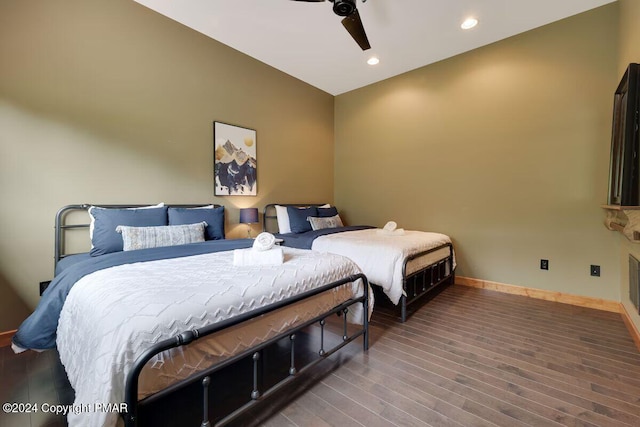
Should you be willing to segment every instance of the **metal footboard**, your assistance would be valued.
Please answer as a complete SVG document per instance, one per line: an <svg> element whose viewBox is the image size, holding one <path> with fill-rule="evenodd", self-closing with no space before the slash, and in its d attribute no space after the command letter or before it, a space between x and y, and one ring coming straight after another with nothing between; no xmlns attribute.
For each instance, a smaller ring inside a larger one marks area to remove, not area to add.
<svg viewBox="0 0 640 427"><path fill-rule="evenodd" d="M402 272L402 278L403 294L400 300L401 320L404 324L407 318L407 307L416 302L432 290L437 288L439 284L448 283L454 284L455 276L453 261L454 257L453 246L450 242L440 246L424 251L416 253L406 258L403 263ZM416 259L448 247L450 255L407 275L407 267L410 262Z"/></svg>
<svg viewBox="0 0 640 427"><path fill-rule="evenodd" d="M126 427L141 426L145 425L145 420L139 417L140 409L161 397L179 393L183 387L190 384L199 383L202 389L200 407L202 411L202 420L201 427L207 427L212 425L210 420L211 414L210 388L212 384L211 375L248 357L252 359L253 383L249 401L218 421L215 425L225 425L252 407L258 402L272 395L295 377L339 350L362 335L363 339L363 351L367 351L369 346L368 323L369 290L368 282L364 274L357 274L273 304L200 329L183 332L175 337L158 343L150 348L137 359L126 378L125 399L127 412L122 414ZM148 361L161 352L188 344L203 337L220 331L338 287L361 279L363 283L363 296L352 298L324 313L251 348L224 360L195 375L153 395L138 401L138 380L143 368ZM258 378L259 374L261 351L287 337L290 345L287 357L289 359L288 376L264 390L260 388ZM296 346L296 335L302 330L317 323L320 328L320 344L315 358L303 366L298 366ZM325 330L326 319L333 315L342 316L343 326L341 341L330 349L326 349ZM349 333L347 326L347 316L350 306L359 303L363 305L363 325L354 332Z"/></svg>

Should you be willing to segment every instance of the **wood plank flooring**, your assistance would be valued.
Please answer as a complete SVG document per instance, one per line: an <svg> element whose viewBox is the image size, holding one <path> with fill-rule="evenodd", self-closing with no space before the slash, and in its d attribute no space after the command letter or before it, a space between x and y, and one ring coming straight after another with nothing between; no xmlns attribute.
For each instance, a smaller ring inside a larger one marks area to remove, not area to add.
<svg viewBox="0 0 640 427"><path fill-rule="evenodd" d="M315 367L277 395L234 423L238 425L299 426L640 426L640 355L619 314L612 313L462 286L450 286L413 314L405 324L398 323L393 312L376 308L371 324L371 345L368 353L362 353L359 343L353 344ZM55 353L14 355L4 347L0 352L1 401L31 402L69 399L69 394L57 373ZM65 422L59 418L0 414L0 426L63 426Z"/></svg>
<svg viewBox="0 0 640 427"><path fill-rule="evenodd" d="M32 352L26 352L19 355L14 355L10 347L1 347L0 352L0 403L30 403L69 404L73 403L73 391L70 386L63 368L59 361L57 351L48 351L40 353ZM63 427L67 425L65 417L49 413L45 413L40 410L31 414L23 413L12 413L0 412L0 427Z"/></svg>

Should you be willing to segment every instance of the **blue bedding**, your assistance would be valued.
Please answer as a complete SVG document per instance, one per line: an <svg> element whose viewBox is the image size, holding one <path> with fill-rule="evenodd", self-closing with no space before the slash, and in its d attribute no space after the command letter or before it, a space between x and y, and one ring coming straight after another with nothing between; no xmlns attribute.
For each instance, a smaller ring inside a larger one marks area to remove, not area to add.
<svg viewBox="0 0 640 427"><path fill-rule="evenodd" d="M58 275L68 267L78 262L84 261L84 260L92 258L88 252L86 253L82 253L69 255L62 258L58 261L55 267L54 277Z"/></svg>
<svg viewBox="0 0 640 427"><path fill-rule="evenodd" d="M276 234L277 238L283 239L282 245L300 249L311 249L313 241L320 236L343 232L375 228L372 226L361 225L359 226L348 226L315 230L299 233Z"/></svg>
<svg viewBox="0 0 640 427"><path fill-rule="evenodd" d="M56 333L59 317L66 298L73 285L84 276L99 270L123 264L181 257L251 247L254 240L246 239L238 239L236 240L215 240L192 244L122 252L115 252L82 260L67 266L52 281L45 291L36 309L20 326L13 339L14 344L25 349L33 349L42 350L56 347Z"/></svg>

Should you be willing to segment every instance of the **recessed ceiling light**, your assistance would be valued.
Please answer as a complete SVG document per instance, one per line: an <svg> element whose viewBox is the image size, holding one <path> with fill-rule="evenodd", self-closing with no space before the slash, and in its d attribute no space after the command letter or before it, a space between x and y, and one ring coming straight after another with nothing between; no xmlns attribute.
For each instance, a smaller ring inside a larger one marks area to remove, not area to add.
<svg viewBox="0 0 640 427"><path fill-rule="evenodd" d="M470 17L472 18L468 18L461 24L461 28L466 30L474 27L478 24L478 20L474 18Z"/></svg>
<svg viewBox="0 0 640 427"><path fill-rule="evenodd" d="M380 62L378 58L374 56L368 59L367 62L370 65L376 65Z"/></svg>

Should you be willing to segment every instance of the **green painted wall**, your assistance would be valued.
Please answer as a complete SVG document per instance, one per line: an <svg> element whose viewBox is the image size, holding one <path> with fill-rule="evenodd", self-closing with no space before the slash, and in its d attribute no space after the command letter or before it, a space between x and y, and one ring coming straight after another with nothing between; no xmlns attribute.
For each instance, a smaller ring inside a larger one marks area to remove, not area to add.
<svg viewBox="0 0 640 427"><path fill-rule="evenodd" d="M32 309L38 301L38 282L51 278L53 271L53 228L55 212L62 206L74 203L220 203L227 207L227 232L230 237L244 236L246 229L238 225L238 207L260 207L272 202L333 201L334 97L128 0L89 2L82 0L3 0L0 5L0 181L2 238L0 242L0 276L4 278L2 295L11 295L11 305L21 307L13 313L0 313L0 331L15 328L24 317L25 307ZM213 125L216 120L256 129L258 157L258 197L213 197Z"/></svg>
<svg viewBox="0 0 640 427"><path fill-rule="evenodd" d="M245 229L237 224L237 208L274 202L335 201L349 222L381 224L392 218L402 226L450 233L458 251L459 275L625 302L627 253L639 254L640 248L602 226L608 174L612 94L625 63L639 60L639 1L624 0L502 41L335 98L128 0L90 3L79 0L7 0L0 3L0 189L2 195L0 254L0 331L15 328L38 301L37 283L52 276L53 220L58 207L71 203L218 202L228 207L227 230L229 237L243 236ZM212 123L215 119L254 128L258 131L258 197L212 197ZM602 265L602 277L589 277L589 264ZM550 271L539 271L539 258L550 258Z"/></svg>
<svg viewBox="0 0 640 427"><path fill-rule="evenodd" d="M458 256L458 275L523 286L620 301L619 237L604 227L602 205L605 199L608 179L612 95L618 80L618 5L614 3L336 97L335 110L335 200L351 223L370 223L381 226L388 220L395 220L401 227L437 231L452 235ZM601 265L602 277L590 277L590 264ZM550 259L550 271L541 271L538 264L541 258Z"/></svg>

